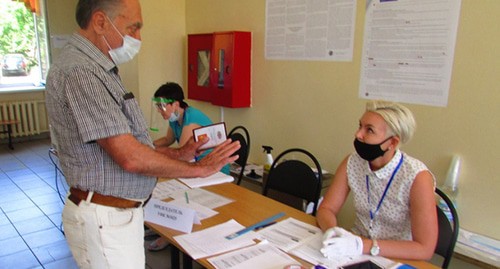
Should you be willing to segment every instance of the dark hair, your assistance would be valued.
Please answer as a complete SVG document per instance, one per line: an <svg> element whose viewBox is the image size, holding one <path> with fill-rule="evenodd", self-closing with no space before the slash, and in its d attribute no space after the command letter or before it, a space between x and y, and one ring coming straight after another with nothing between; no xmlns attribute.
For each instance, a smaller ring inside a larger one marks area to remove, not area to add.
<svg viewBox="0 0 500 269"><path fill-rule="evenodd" d="M188 104L184 102L184 95L182 87L178 84L174 82L167 82L161 86L157 89L154 95L154 97L160 97L177 101L180 103L181 108L185 108L188 107Z"/></svg>
<svg viewBox="0 0 500 269"><path fill-rule="evenodd" d="M77 4L76 11L75 16L76 14L76 21L81 29L86 29L89 25L92 15L97 11L102 11L106 13L110 18L110 19L114 19L118 12L119 7L122 5L122 0L79 0Z"/></svg>

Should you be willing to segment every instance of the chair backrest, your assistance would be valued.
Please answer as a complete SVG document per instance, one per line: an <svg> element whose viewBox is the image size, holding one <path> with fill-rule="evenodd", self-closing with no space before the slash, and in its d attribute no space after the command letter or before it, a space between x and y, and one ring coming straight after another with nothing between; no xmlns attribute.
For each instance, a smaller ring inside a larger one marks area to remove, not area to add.
<svg viewBox="0 0 500 269"><path fill-rule="evenodd" d="M248 159L250 148L250 138L248 130L242 126L236 126L229 132L228 137L233 141L240 141L240 149L232 155L239 155L239 158L235 162L241 167L241 171L239 175L237 180L237 184L239 185L243 176L245 167Z"/></svg>
<svg viewBox="0 0 500 269"><path fill-rule="evenodd" d="M457 240L459 229L459 221L457 212L453 203L445 193L440 190L441 189L436 188L435 192L446 204L449 209L449 213L451 213L452 219L451 223L447 216L439 206L437 206L437 212L439 231L438 237L438 241L436 246L435 253L436 254L443 257L444 259L442 266L442 268L448 268L450 262L452 257L455 245Z"/></svg>
<svg viewBox="0 0 500 269"><path fill-rule="evenodd" d="M263 195L268 196L269 190L273 190L293 196L313 203L313 209L312 214L315 215L317 209L322 183L322 179L321 166L315 157L306 150L298 148L292 148L281 153L274 161L271 167L263 189ZM300 153L306 155L313 163L318 172L317 174L309 165L302 161L294 159L285 159L284 156L291 153ZM281 199L277 199L284 203L291 205L291 204Z"/></svg>

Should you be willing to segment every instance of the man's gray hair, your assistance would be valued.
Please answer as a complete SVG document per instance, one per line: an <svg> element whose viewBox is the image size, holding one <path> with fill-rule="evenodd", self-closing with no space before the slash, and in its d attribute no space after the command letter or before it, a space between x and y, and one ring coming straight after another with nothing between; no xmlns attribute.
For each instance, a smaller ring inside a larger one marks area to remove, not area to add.
<svg viewBox="0 0 500 269"><path fill-rule="evenodd" d="M108 15L110 19L114 19L118 14L119 8L122 4L122 0L79 0L77 4L76 11L76 21L81 29L86 29L89 25L92 15L97 11L102 11Z"/></svg>

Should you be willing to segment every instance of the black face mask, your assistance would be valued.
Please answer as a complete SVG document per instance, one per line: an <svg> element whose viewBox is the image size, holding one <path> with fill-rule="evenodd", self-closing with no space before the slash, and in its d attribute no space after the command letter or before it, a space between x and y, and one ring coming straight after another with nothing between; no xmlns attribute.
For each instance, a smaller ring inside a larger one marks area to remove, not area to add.
<svg viewBox="0 0 500 269"><path fill-rule="evenodd" d="M356 151L364 160L371 161L375 159L384 155L387 150L386 151L382 150L381 145L387 141L392 138L392 136L378 144L369 144L362 142L357 139L354 140L354 146L356 150Z"/></svg>

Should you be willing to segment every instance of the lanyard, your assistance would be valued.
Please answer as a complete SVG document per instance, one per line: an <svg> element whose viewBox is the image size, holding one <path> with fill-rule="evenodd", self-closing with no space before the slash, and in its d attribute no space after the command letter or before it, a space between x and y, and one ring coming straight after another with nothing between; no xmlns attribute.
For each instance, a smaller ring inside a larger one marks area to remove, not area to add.
<svg viewBox="0 0 500 269"><path fill-rule="evenodd" d="M369 181L369 178L367 174L366 177L366 185L368 193L368 202L370 210L369 212L370 214L370 223L369 227L370 231L370 235L371 237L371 233L373 221L377 214L385 198L387 193L390 186L391 185L396 173L397 173L401 166L403 161L403 155L402 155L398 164L391 176L389 181L386 186L382 196L379 202L375 211L376 212L372 212L371 205Z"/></svg>

